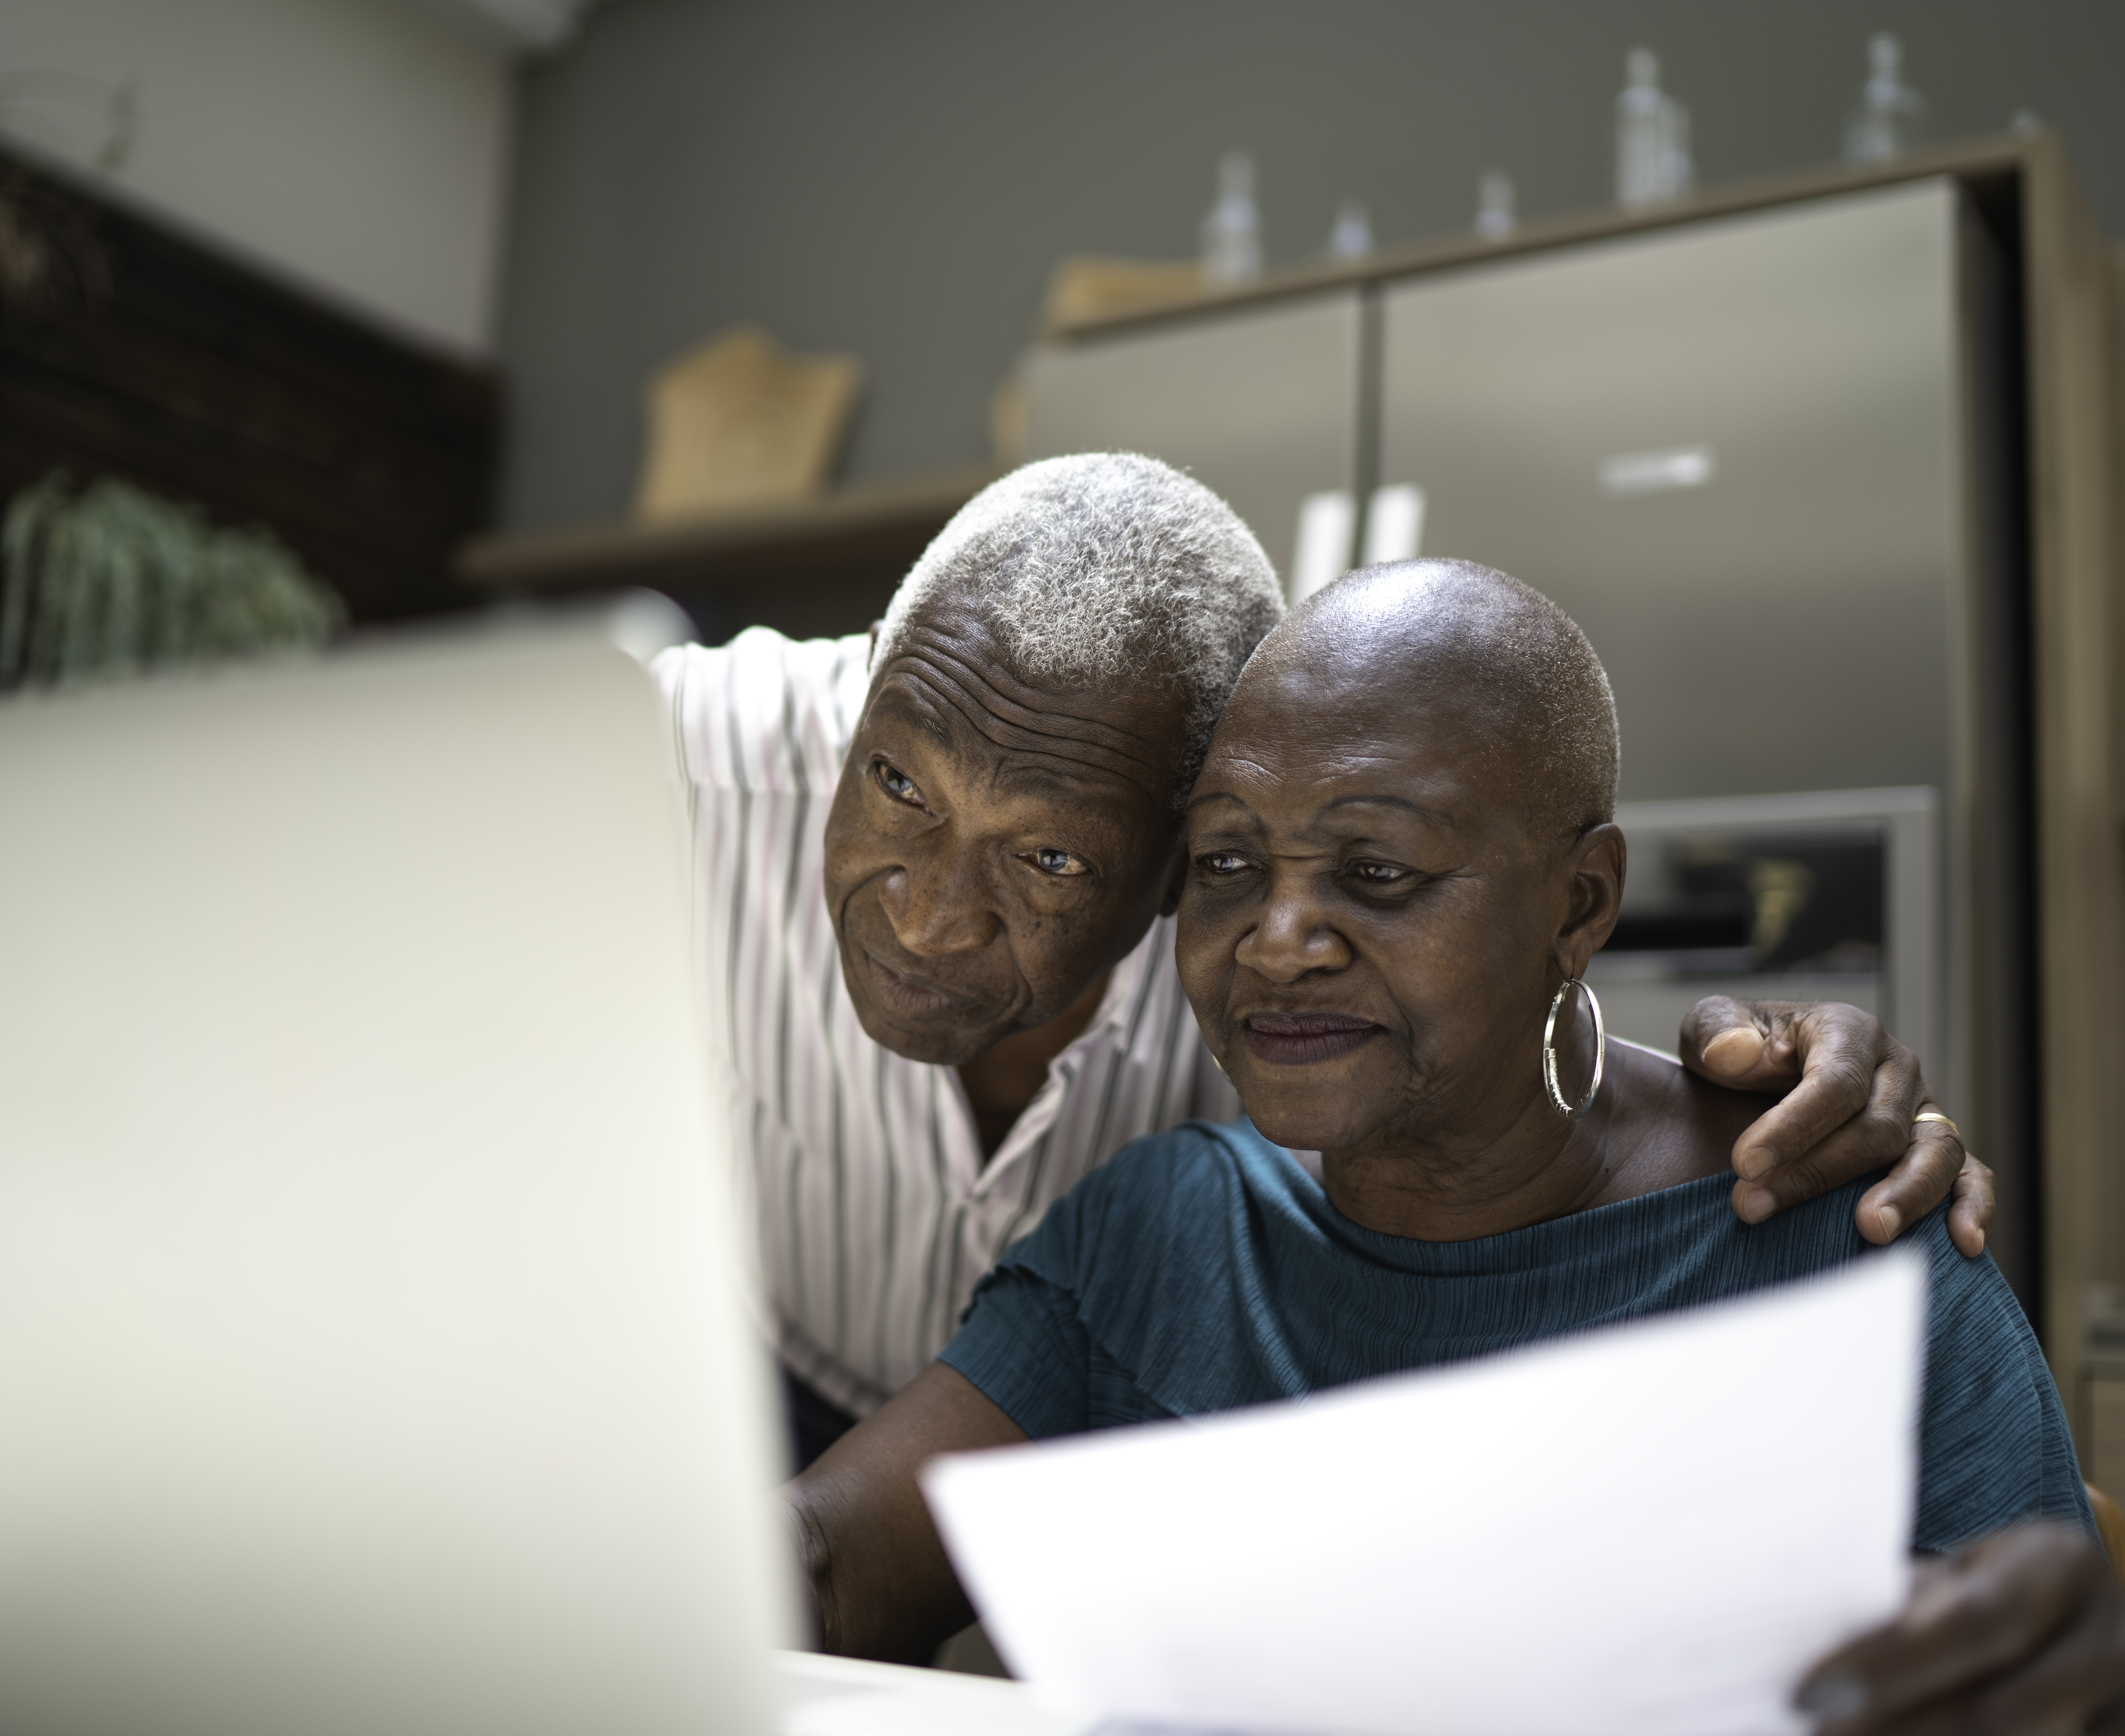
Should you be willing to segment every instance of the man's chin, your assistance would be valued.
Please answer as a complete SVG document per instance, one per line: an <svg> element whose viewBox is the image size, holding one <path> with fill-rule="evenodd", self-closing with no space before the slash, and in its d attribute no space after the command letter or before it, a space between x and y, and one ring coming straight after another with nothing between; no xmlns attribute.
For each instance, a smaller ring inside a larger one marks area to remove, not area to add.
<svg viewBox="0 0 2125 1736"><path fill-rule="evenodd" d="M868 995L855 992L851 988L850 1000L863 1030L873 1041L906 1059L933 1065L957 1066L972 1061L993 1046L1006 1031L1008 1022L986 1016L962 1022L942 1018L912 1021L894 1016Z"/></svg>
<svg viewBox="0 0 2125 1736"><path fill-rule="evenodd" d="M933 1065L958 1066L973 1061L992 1047L998 1038L989 1023L967 1029L940 1030L934 1027L910 1027L859 1004L856 1013L866 1034L879 1045L907 1059Z"/></svg>
<svg viewBox="0 0 2125 1736"><path fill-rule="evenodd" d="M912 1009L895 1008L871 974L883 972L865 953L843 947L841 960L844 986L865 1033L881 1046L907 1059L935 1065L959 1066L974 1059L1008 1033L1011 1020L972 1001L949 1001Z"/></svg>

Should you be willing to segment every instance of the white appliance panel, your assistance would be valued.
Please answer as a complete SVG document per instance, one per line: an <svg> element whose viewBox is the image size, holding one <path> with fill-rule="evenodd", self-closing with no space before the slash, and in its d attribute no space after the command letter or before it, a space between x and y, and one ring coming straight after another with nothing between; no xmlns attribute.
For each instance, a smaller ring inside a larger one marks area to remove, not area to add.
<svg viewBox="0 0 2125 1736"><path fill-rule="evenodd" d="M1956 195L1945 181L1848 196L1449 273L1390 288L1384 295L1381 480L1425 491L1425 552L1501 567L1555 598L1585 628L1611 675L1623 726L1624 796L1637 801L1906 783L1951 788L1952 623L1958 604L1963 520Z"/></svg>
<svg viewBox="0 0 2125 1736"><path fill-rule="evenodd" d="M1360 303L1357 291L1348 290L1179 323L1166 323L1034 351L1026 367L1028 457L1118 449L1146 453L1185 469L1223 496L1252 528L1288 586L1303 503L1312 495L1355 487L1359 413Z"/></svg>

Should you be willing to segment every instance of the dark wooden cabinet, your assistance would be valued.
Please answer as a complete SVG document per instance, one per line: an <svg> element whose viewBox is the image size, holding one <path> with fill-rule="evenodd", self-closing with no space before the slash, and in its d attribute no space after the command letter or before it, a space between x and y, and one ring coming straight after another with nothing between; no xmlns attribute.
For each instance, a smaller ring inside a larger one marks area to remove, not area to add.
<svg viewBox="0 0 2125 1736"><path fill-rule="evenodd" d="M469 597L450 572L454 550L489 524L497 452L498 388L492 370L416 345L309 297L224 254L18 158L0 154L0 193L74 258L54 294L0 301L0 496L62 468L79 482L111 475L203 507L218 524L267 526L343 595L356 620L385 619L464 605Z"/></svg>

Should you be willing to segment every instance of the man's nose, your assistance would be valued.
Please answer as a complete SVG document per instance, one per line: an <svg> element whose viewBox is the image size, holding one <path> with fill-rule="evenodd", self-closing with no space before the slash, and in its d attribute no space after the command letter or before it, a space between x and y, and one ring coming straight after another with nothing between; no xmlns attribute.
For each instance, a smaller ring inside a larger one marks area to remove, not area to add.
<svg viewBox="0 0 2125 1736"><path fill-rule="evenodd" d="M993 940L1001 925L974 854L939 840L939 846L917 853L886 876L880 900L900 946L911 955L931 958L983 949Z"/></svg>
<svg viewBox="0 0 2125 1736"><path fill-rule="evenodd" d="M1236 950L1237 962L1267 981L1291 982L1314 971L1341 969L1350 963L1352 954L1348 943L1331 924L1308 877L1293 876L1274 878L1254 926L1242 939Z"/></svg>

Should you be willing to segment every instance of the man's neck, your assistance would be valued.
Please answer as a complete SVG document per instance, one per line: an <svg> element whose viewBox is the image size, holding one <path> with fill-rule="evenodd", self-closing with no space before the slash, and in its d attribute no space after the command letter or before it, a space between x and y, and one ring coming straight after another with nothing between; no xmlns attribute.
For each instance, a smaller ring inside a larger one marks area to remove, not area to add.
<svg viewBox="0 0 2125 1736"><path fill-rule="evenodd" d="M1067 1009L1040 1026L1013 1033L957 1069L973 1112L984 1161L993 1156L1045 1081L1050 1063L1086 1029L1103 1000L1111 973L1099 976Z"/></svg>

